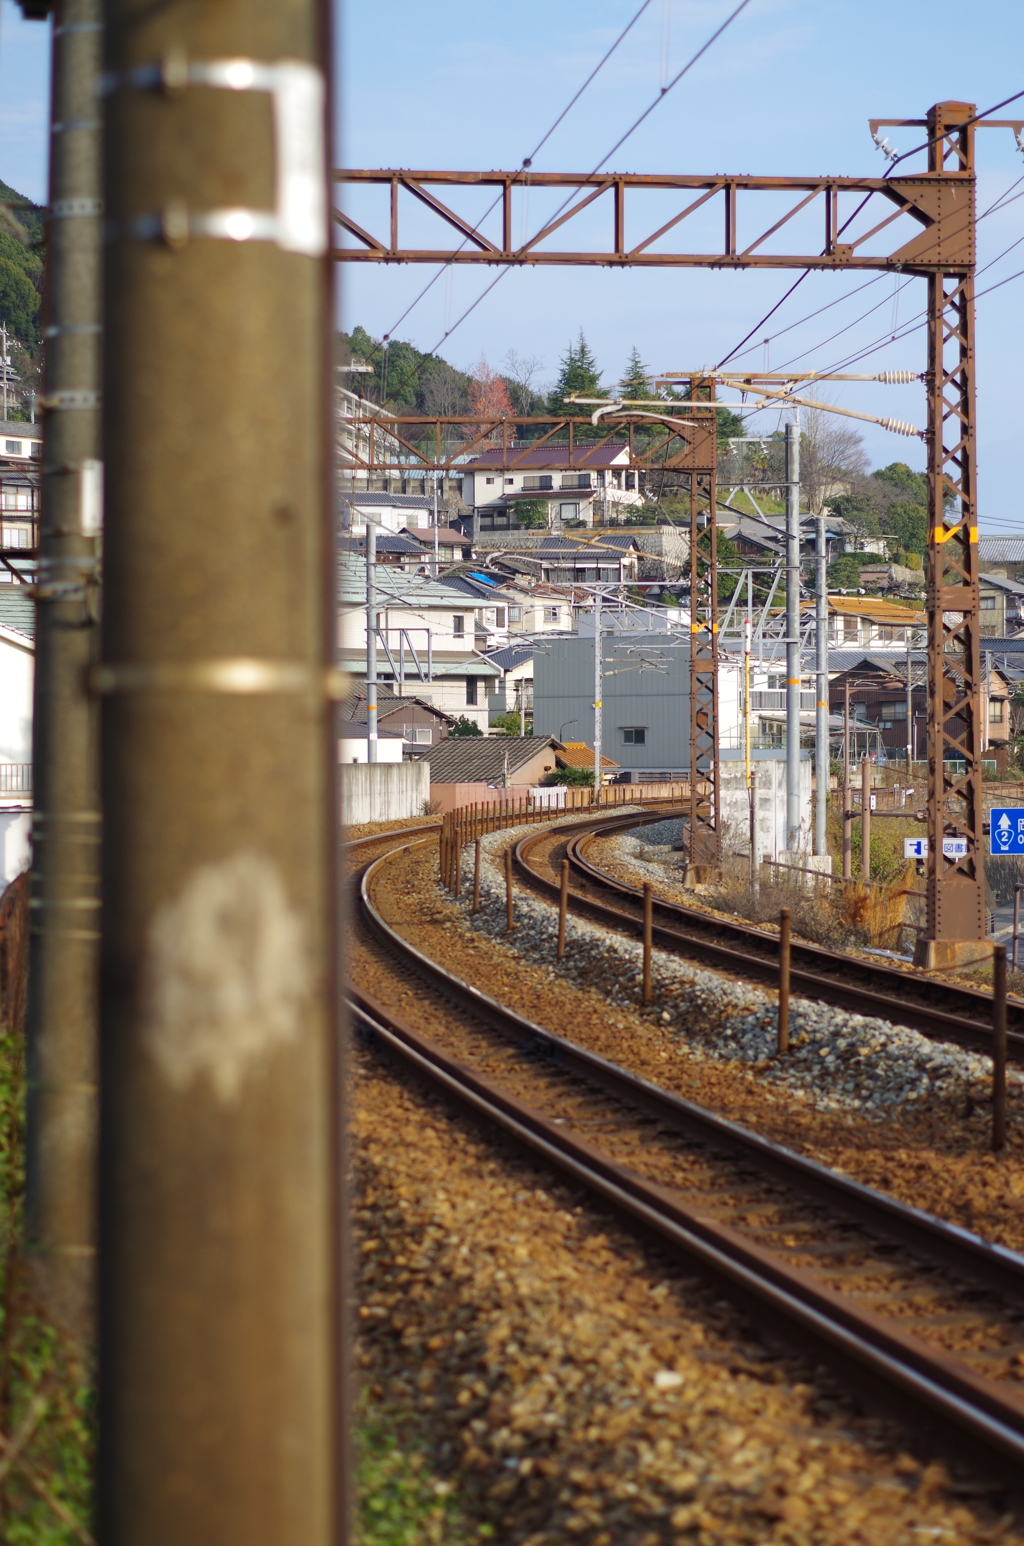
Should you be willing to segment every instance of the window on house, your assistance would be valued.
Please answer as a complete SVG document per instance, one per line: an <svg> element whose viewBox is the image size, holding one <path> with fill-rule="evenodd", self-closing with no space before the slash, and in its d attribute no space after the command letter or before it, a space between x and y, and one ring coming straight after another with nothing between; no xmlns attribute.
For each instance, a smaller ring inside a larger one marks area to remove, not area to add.
<svg viewBox="0 0 1024 1546"><path fill-rule="evenodd" d="M1004 700L1000 699L990 699L988 716L990 724L999 724L1003 723L1004 717Z"/></svg>
<svg viewBox="0 0 1024 1546"><path fill-rule="evenodd" d="M545 606L543 610L545 622L557 624L560 620L560 608L557 606Z"/></svg>
<svg viewBox="0 0 1024 1546"><path fill-rule="evenodd" d="M561 521L578 519L579 515L579 503L561 503L559 506L559 514Z"/></svg>
<svg viewBox="0 0 1024 1546"><path fill-rule="evenodd" d="M495 477L487 477L484 482L488 485L493 485L495 481Z"/></svg>
<svg viewBox="0 0 1024 1546"><path fill-rule="evenodd" d="M506 477L504 481L506 486L514 486L514 478L510 477Z"/></svg>
<svg viewBox="0 0 1024 1546"><path fill-rule="evenodd" d="M5 440L5 451L9 454L21 454L21 442L17 440Z"/></svg>
<svg viewBox="0 0 1024 1546"><path fill-rule="evenodd" d="M525 475L523 481L523 490L540 491L547 491L553 488L553 477L549 475Z"/></svg>
<svg viewBox="0 0 1024 1546"><path fill-rule="evenodd" d="M848 638L852 637L855 638L859 635L859 618L847 616L843 620L844 635Z"/></svg>
<svg viewBox="0 0 1024 1546"><path fill-rule="evenodd" d="M520 606L513 606L509 608L509 621L512 623L522 622L523 618L523 608Z"/></svg>
<svg viewBox="0 0 1024 1546"><path fill-rule="evenodd" d="M430 727L406 725L403 729L403 737L407 743L431 745L432 735Z"/></svg>
<svg viewBox="0 0 1024 1546"><path fill-rule="evenodd" d="M622 727L622 735L623 743L629 745L642 745L646 744L646 727L634 727Z"/></svg>
<svg viewBox="0 0 1024 1546"><path fill-rule="evenodd" d="M476 706L478 701L478 685L479 679L475 677L466 677L466 702L467 706Z"/></svg>
<svg viewBox="0 0 1024 1546"><path fill-rule="evenodd" d="M980 610L996 610L996 596L992 594L982 594L980 597Z"/></svg>
<svg viewBox="0 0 1024 1546"><path fill-rule="evenodd" d="M906 719L906 701L902 701L882 703L880 707L880 719L884 722L889 722Z"/></svg>
<svg viewBox="0 0 1024 1546"><path fill-rule="evenodd" d="M625 473L625 486L626 490L635 490L636 486L636 476L635 472L629 471Z"/></svg>
<svg viewBox="0 0 1024 1546"><path fill-rule="evenodd" d="M587 489L591 487L590 474L588 473L562 474L560 485L562 489Z"/></svg>
<svg viewBox="0 0 1024 1546"><path fill-rule="evenodd" d="M506 623L507 609L504 607L495 607L495 626L498 628L506 628Z"/></svg>
<svg viewBox="0 0 1024 1546"><path fill-rule="evenodd" d="M455 636L462 636L465 632L465 618L461 615L455 615L453 618L453 632Z"/></svg>

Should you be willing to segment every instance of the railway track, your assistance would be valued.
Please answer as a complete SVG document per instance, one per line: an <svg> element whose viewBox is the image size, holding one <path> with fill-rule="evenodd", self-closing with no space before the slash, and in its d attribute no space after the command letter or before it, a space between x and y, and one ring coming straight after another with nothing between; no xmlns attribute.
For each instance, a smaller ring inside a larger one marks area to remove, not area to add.
<svg viewBox="0 0 1024 1546"><path fill-rule="evenodd" d="M992 1034L992 994L982 989L935 980L923 973L835 951L796 939L792 940L791 988L795 994L915 1029L928 1036L988 1053ZM778 984L778 935L720 914L712 914L654 895L654 942L660 946L745 978ZM555 833L564 840L573 880L568 899L573 910L605 925L635 933L642 929L642 890L605 873L587 854L592 844L601 837L678 816L680 811L647 816L633 815L560 824ZM534 861L538 850L552 841L552 828L529 834L515 845L514 860L519 876L553 902L557 902L558 882L542 873ZM1008 1049L1011 1060L1024 1063L1024 1000L1008 1000Z"/></svg>
<svg viewBox="0 0 1024 1546"><path fill-rule="evenodd" d="M1024 1258L880 1194L664 1090L532 1023L440 967L410 945L383 916L374 895L406 834L387 834L396 845L365 867L359 889L362 922L394 959L404 980L414 971L427 998L444 1000L454 1028L441 1045L356 983L350 992L354 1016L361 1028L483 1117L711 1275L803 1349L813 1348L841 1366L845 1377L928 1421L962 1455L966 1451L1011 1484L1024 1483Z"/></svg>

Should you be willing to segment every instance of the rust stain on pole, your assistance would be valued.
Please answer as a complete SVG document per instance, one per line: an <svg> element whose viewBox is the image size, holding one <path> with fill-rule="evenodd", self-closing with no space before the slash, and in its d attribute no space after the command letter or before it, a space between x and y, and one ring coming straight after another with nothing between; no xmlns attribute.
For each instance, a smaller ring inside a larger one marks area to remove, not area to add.
<svg viewBox="0 0 1024 1546"><path fill-rule="evenodd" d="M105 373L107 495L101 672L103 800L100 1539L123 1546L336 1546L345 1534L346 1458L339 1371L344 1367L341 1101L347 1076L338 1022L337 736L331 690L337 631L329 343L334 317L322 200L328 117L324 74L331 52L326 7L304 0L281 6L222 0L215 6L106 0Z"/></svg>
<svg viewBox="0 0 1024 1546"><path fill-rule="evenodd" d="M779 989L777 1047L778 1054L785 1053L789 1048L789 1014L791 947L790 936L790 910L784 907L780 912L779 957Z"/></svg>

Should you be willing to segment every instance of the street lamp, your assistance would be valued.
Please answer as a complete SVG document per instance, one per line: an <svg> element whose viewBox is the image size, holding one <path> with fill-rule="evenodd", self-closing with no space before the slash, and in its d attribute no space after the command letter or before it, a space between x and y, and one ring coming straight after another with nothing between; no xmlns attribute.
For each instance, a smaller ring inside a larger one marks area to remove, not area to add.
<svg viewBox="0 0 1024 1546"><path fill-rule="evenodd" d="M574 718L564 722L560 726L558 738L560 742L563 738L562 734L567 725L572 725L578 723L578 719Z"/></svg>

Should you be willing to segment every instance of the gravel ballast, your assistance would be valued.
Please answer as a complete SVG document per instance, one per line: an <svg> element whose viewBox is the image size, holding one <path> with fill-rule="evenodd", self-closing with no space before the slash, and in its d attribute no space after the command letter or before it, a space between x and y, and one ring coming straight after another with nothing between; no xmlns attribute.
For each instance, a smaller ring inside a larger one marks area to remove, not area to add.
<svg viewBox="0 0 1024 1546"><path fill-rule="evenodd" d="M567 1187L475 1127L471 1119L409 1082L406 1074L363 1055L357 1099L360 1367L364 1409L428 1458L431 1487L458 1506L448 1535L403 1535L403 1541L500 1539L521 1546L719 1546L770 1541L792 1546L906 1546L929 1539L951 1546L1020 1540L1014 1515L1003 1511L999 1496L923 1453L908 1453L900 1429L856 1413L827 1373L771 1350L736 1310L654 1248L646 1249Z"/></svg>
<svg viewBox="0 0 1024 1546"><path fill-rule="evenodd" d="M766 1082L794 1091L824 1109L846 1109L878 1114L932 1100L936 1096L964 1104L981 1099L991 1078L991 1059L948 1043L937 1042L912 1029L796 997L790 1004L790 1053L783 1058L776 1057L777 995L657 949L652 952L653 1012L660 1015L668 1038L684 1042L690 1056L734 1059L754 1066ZM604 991L612 1004L634 1006L642 971L642 944L570 914L567 924L567 950L562 962L556 960L557 915L551 906L522 888L516 894L516 930L506 935L503 852L530 829L488 835L482 842L480 912L472 915L471 898L464 890L461 903L466 922L569 981ZM1008 1078L1019 1093L1024 1087L1024 1075L1012 1068ZM660 867L633 860L654 878Z"/></svg>

